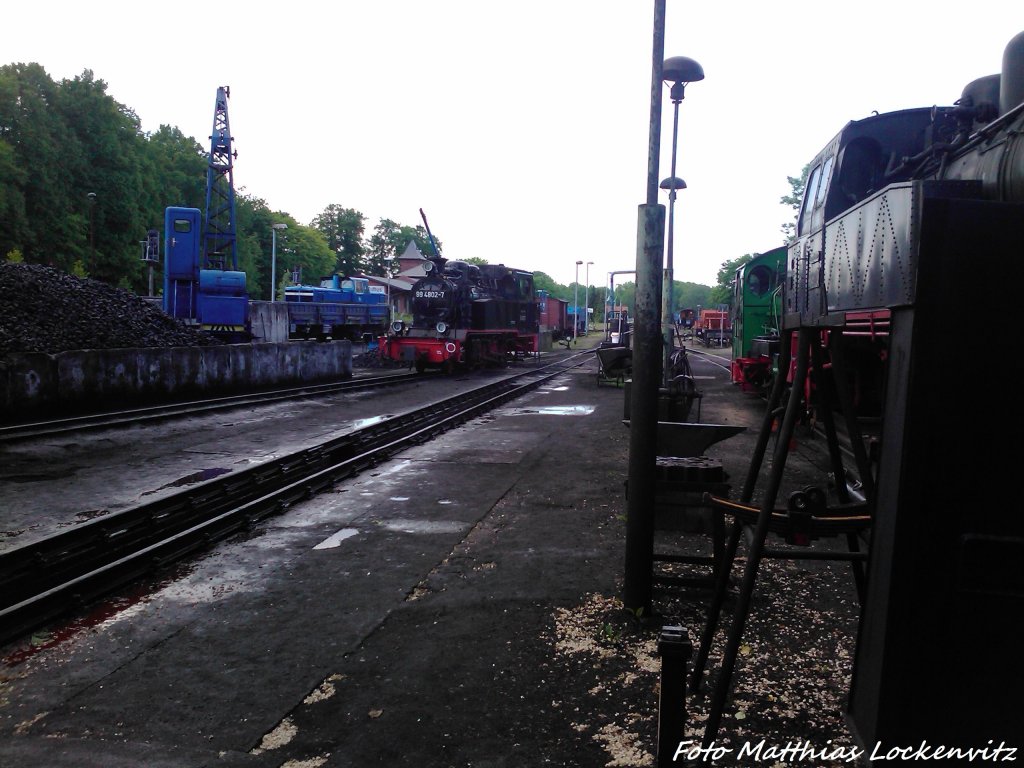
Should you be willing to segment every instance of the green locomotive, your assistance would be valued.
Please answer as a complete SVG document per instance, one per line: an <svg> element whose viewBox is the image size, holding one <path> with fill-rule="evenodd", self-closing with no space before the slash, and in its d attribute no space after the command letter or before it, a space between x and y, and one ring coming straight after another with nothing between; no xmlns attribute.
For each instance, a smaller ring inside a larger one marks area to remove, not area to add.
<svg viewBox="0 0 1024 768"><path fill-rule="evenodd" d="M782 246L757 255L737 270L734 283L732 346L733 351L732 382L740 385L744 391L760 391L768 384L774 358L778 351L782 309L782 294L786 265L786 247Z"/></svg>

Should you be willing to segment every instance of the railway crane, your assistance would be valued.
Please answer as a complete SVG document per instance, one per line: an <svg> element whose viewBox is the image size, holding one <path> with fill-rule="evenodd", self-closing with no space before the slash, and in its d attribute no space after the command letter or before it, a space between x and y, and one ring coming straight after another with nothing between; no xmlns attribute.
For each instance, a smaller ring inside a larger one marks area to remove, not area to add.
<svg viewBox="0 0 1024 768"><path fill-rule="evenodd" d="M248 298L245 272L238 270L236 242L236 214L232 164L238 153L233 150L228 114L229 86L224 86L217 89L207 173L205 214L196 208L168 207L165 211L165 246L164 311L171 316L184 319L228 340L248 339Z"/></svg>

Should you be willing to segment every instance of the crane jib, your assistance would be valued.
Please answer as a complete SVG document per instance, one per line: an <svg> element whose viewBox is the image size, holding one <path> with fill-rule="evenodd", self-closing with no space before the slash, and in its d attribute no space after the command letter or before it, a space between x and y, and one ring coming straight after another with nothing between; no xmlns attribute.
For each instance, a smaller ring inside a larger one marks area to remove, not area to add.
<svg viewBox="0 0 1024 768"><path fill-rule="evenodd" d="M439 257L441 256L431 232L424 212L421 207L419 210L429 239L435 255Z"/></svg>

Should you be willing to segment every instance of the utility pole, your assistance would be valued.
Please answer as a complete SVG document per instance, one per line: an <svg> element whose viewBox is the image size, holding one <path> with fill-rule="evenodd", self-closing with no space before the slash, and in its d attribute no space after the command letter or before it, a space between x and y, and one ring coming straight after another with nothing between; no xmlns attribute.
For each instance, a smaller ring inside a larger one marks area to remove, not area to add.
<svg viewBox="0 0 1024 768"><path fill-rule="evenodd" d="M653 596L653 558L657 417L662 351L661 316L665 221L665 207L658 204L665 24L665 0L654 0L654 10L648 170L646 203L638 208L635 316L633 334L633 371L631 388L626 541L623 600L626 608L638 614L649 615Z"/></svg>

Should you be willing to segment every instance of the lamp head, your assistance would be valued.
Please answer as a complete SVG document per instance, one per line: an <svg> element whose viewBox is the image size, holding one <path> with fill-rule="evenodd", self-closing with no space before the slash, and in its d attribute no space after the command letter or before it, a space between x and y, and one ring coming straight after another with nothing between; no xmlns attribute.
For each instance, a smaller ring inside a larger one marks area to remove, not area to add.
<svg viewBox="0 0 1024 768"><path fill-rule="evenodd" d="M660 182L659 188L673 191L687 188L686 182L682 179L678 177L668 177Z"/></svg>
<svg viewBox="0 0 1024 768"><path fill-rule="evenodd" d="M664 81L671 84L670 96L673 102L677 103L683 99L685 87L688 83L704 80L704 73L700 64L691 58L679 56L664 60L662 76Z"/></svg>

